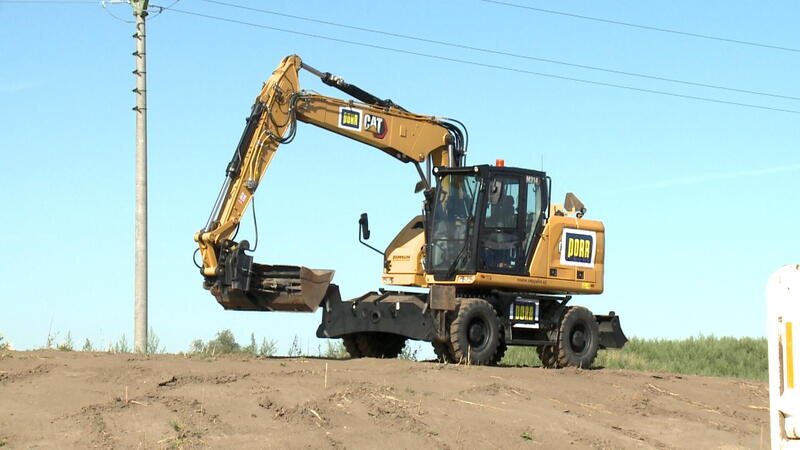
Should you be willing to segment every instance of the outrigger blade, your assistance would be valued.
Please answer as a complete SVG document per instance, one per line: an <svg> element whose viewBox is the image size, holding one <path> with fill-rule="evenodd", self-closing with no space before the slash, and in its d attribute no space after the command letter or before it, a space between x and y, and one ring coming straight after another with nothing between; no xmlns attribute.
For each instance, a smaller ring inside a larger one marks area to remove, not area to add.
<svg viewBox="0 0 800 450"><path fill-rule="evenodd" d="M240 310L314 312L323 300L334 275L334 270L316 270L301 266L269 265L253 263L252 257L244 252L246 248L233 245L227 250L222 252L219 264L222 273L206 281L205 286L225 309Z"/></svg>

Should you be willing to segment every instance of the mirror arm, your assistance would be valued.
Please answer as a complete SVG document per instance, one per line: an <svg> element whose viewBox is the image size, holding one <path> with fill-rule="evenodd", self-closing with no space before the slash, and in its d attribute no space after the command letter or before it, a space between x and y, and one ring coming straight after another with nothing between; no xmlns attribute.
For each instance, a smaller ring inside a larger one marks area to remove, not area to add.
<svg viewBox="0 0 800 450"><path fill-rule="evenodd" d="M372 246L368 244L362 240L362 230L364 235L364 239L369 239L369 232L368 228L364 231L365 226L366 218L365 219L366 213L364 213L359 220L359 226L358 237L359 243L369 248L385 257L385 253Z"/></svg>

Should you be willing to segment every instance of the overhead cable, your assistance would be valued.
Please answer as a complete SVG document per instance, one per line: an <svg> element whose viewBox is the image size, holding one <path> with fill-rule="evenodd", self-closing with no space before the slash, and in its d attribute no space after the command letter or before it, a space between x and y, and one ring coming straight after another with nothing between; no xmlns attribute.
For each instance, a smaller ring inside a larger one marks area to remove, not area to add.
<svg viewBox="0 0 800 450"><path fill-rule="evenodd" d="M683 35L691 37L720 41L743 45L759 47L792 52L800 52L800 49L770 44L735 39L717 36L682 31L671 29L638 24L577 14L554 10L540 8L497 0L481 0L481 1L498 5L557 15L612 24L673 34Z"/></svg>
<svg viewBox="0 0 800 450"><path fill-rule="evenodd" d="M612 69L583 64L574 63L558 60L484 48L444 41L424 38L363 27L338 23L330 21L289 14L265 9L257 8L216 0L200 0L208 3L257 12L343 28L417 41L492 54L573 67L616 74L701 87L764 96L794 100L800 100L800 97L717 85L677 79L626 71Z"/></svg>
<svg viewBox="0 0 800 450"><path fill-rule="evenodd" d="M666 91L643 88L592 80L564 76L499 65L442 56L349 40L329 36L286 29L234 19L173 8L167 11L188 15L275 31L363 47L371 48L439 60L530 75L602 86L674 97L714 103L794 114L800 114L800 110L785 109L767 106L682 94Z"/></svg>

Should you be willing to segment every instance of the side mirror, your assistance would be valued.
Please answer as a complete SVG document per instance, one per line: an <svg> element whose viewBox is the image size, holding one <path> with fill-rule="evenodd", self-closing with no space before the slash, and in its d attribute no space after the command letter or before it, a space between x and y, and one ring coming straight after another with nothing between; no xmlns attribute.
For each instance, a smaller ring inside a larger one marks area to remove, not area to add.
<svg viewBox="0 0 800 450"><path fill-rule="evenodd" d="M362 213L359 220L360 230L360 237L363 237L364 240L368 240L370 236L370 233L368 219L368 213Z"/></svg>
<svg viewBox="0 0 800 450"><path fill-rule="evenodd" d="M365 246L382 255L385 256L384 253L377 249L362 241L369 239L370 233L368 221L368 217L367 213L361 213L359 220L359 242Z"/></svg>

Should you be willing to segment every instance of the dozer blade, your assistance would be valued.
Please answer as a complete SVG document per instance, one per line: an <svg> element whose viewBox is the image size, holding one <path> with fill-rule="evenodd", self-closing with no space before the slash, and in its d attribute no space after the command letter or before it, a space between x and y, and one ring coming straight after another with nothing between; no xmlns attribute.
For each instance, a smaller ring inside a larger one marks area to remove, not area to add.
<svg viewBox="0 0 800 450"><path fill-rule="evenodd" d="M233 250L224 254L224 259L219 262L223 272L215 277L211 283L207 282L206 286L225 309L240 310L283 311L314 312L323 301L334 274L334 270L317 270L299 266L269 265L252 263L252 257L239 250Z"/></svg>

